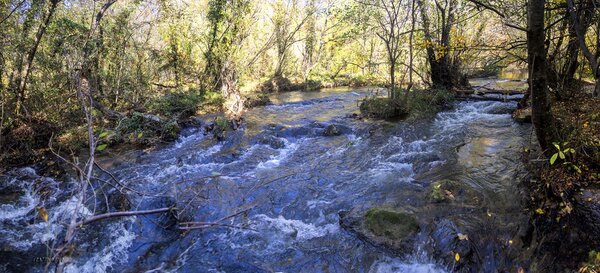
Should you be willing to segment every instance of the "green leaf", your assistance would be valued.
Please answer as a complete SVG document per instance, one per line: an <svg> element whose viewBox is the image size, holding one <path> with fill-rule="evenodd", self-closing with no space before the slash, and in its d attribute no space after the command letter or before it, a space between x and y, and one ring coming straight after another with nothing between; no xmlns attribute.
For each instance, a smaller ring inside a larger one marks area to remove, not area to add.
<svg viewBox="0 0 600 273"><path fill-rule="evenodd" d="M565 158L565 154L563 152L559 151L558 153L560 158L564 160Z"/></svg>
<svg viewBox="0 0 600 273"><path fill-rule="evenodd" d="M143 134L143 132L139 132L137 135L138 140L140 138L142 138Z"/></svg>
<svg viewBox="0 0 600 273"><path fill-rule="evenodd" d="M109 133L108 131L106 131L102 132L99 136L99 138L103 138L107 136Z"/></svg>
<svg viewBox="0 0 600 273"><path fill-rule="evenodd" d="M552 166L555 162L558 156L558 155L556 152L550 159L550 163Z"/></svg>
<svg viewBox="0 0 600 273"><path fill-rule="evenodd" d="M554 145L556 149L560 151L560 147L557 143L553 143L553 145Z"/></svg>
<svg viewBox="0 0 600 273"><path fill-rule="evenodd" d="M106 149L107 145L108 144L101 144L97 146L96 149L98 151L102 151Z"/></svg>

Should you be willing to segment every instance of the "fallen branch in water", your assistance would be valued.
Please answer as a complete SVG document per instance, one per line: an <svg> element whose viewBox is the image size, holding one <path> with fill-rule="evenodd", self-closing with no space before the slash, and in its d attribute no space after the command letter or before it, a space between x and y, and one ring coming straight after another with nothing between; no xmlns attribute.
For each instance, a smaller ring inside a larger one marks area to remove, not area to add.
<svg viewBox="0 0 600 273"><path fill-rule="evenodd" d="M184 222L180 223L178 229L183 230L189 230L202 229L217 226L221 226L234 228L245 229L251 229L246 227L238 226L222 223L224 221L232 218L249 211L250 210L255 207L252 207L245 209L230 215L224 217L216 221L212 222L196 222L198 221L190 222Z"/></svg>
<svg viewBox="0 0 600 273"><path fill-rule="evenodd" d="M167 208L163 208L151 210L134 211L114 212L101 214L92 216L85 219L81 221L77 222L76 226L80 226L90 224L94 222L111 218L134 216L153 214L161 213L169 211L174 208L168 207Z"/></svg>

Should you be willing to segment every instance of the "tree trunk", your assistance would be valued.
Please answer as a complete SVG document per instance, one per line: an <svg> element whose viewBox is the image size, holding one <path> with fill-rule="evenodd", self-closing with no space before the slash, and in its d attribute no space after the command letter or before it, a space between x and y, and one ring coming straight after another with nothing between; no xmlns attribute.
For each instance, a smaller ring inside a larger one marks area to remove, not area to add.
<svg viewBox="0 0 600 273"><path fill-rule="evenodd" d="M413 77L414 55L413 50L414 36L416 19L415 16L415 8L416 0L412 0L411 5L411 27L409 37L409 82L407 87L405 93L403 100L403 104L408 110L408 98L411 90L413 86Z"/></svg>
<svg viewBox="0 0 600 273"><path fill-rule="evenodd" d="M390 87L390 91L389 98L392 100L396 100L396 96L395 79L395 64L393 60L390 60L390 82L391 86Z"/></svg>
<svg viewBox="0 0 600 273"><path fill-rule="evenodd" d="M33 61L38 48L41 41L46 30L60 0L50 0L50 6L48 11L39 27L35 37L33 46L31 47L26 56L26 61L24 62L24 66L17 76L17 80L18 86L16 92L15 115L18 116L21 114L21 109L24 102L26 98L26 85L32 69L33 65Z"/></svg>
<svg viewBox="0 0 600 273"><path fill-rule="evenodd" d="M574 25L573 20L570 14L572 12L567 8L568 17L569 31L569 37L567 49L567 60L564 66L562 75L563 79L563 87L572 87L575 82L575 74L579 66L578 55L579 57L579 44L577 39L577 35L574 29Z"/></svg>
<svg viewBox="0 0 600 273"><path fill-rule="evenodd" d="M555 140L555 129L548 93L546 67L547 63L546 60L545 35L544 12L545 0L528 0L527 24L528 22L527 40L529 77L529 86L532 99L532 122L541 148L547 156L551 156L552 150L548 149Z"/></svg>
<svg viewBox="0 0 600 273"><path fill-rule="evenodd" d="M444 48L443 56L437 56L436 51L433 46L434 45L433 38L430 27L430 20L424 4L422 0L418 2L421 13L425 41L427 42L427 46L426 50L427 54L427 59L430 66L431 80L433 88L439 88L450 89L453 87L453 83L458 81L453 79L453 77L458 75L458 73L451 73L449 56L450 48L450 32L454 19L452 7L447 11L442 8L438 8L442 14L440 19L442 23L441 30L441 40L439 44Z"/></svg>
<svg viewBox="0 0 600 273"><path fill-rule="evenodd" d="M591 68L593 74L597 83L600 77L598 54L593 54L590 49L586 43L586 36L589 25L590 18L594 17L592 13L583 14L581 19L575 5L574 0L568 0L567 2L571 20L573 24L573 28L577 37L578 43L579 41L579 46L584 56L588 61ZM599 96L598 92L600 87L596 84L594 91L594 96ZM600 29L600 21L598 25ZM596 50L600 52L600 48Z"/></svg>

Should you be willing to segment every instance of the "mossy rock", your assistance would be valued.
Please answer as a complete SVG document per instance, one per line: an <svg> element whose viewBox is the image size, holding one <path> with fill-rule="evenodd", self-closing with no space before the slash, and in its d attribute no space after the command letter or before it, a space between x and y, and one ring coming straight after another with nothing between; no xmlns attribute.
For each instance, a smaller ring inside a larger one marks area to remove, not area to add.
<svg viewBox="0 0 600 273"><path fill-rule="evenodd" d="M366 220L365 222L366 226L373 234L395 240L401 240L419 231L419 225L416 220L412 215L395 211L390 209L372 208L367 211L365 215Z"/></svg>
<svg viewBox="0 0 600 273"><path fill-rule="evenodd" d="M478 201L477 194L473 189L468 186L456 181L448 179L444 179L431 183L428 195L429 200L435 203L452 202L458 199L465 201Z"/></svg>

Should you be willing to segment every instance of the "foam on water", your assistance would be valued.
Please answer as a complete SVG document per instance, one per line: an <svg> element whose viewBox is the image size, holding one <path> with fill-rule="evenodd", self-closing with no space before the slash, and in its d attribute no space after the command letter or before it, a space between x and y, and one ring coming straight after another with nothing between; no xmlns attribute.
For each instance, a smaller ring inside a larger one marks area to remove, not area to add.
<svg viewBox="0 0 600 273"><path fill-rule="evenodd" d="M96 251L94 255L88 259L85 259L85 263L71 263L65 268L65 272L70 273L87 273L106 272L114 267L114 266L127 261L128 254L128 250L135 238L135 234L132 232L126 229L126 223L133 221L134 217L129 219L130 220L124 219L117 223L108 225L105 233L110 235L109 242L105 247L98 251Z"/></svg>
<svg viewBox="0 0 600 273"><path fill-rule="evenodd" d="M298 143L294 143L289 141L285 139L283 139L285 144L285 148L279 150L279 154L277 155L271 156L270 159L264 162L260 162L257 166L256 168L259 169L269 169L274 168L278 166L297 150L300 145Z"/></svg>
<svg viewBox="0 0 600 273"><path fill-rule="evenodd" d="M205 136L202 131L203 130L198 130L198 131L186 136L181 136L176 142L173 146L174 149L179 149L191 142L198 142L203 139L205 138Z"/></svg>
<svg viewBox="0 0 600 273"><path fill-rule="evenodd" d="M293 220L287 219L280 215L276 219L263 214L255 215L256 225L259 226L263 225L268 228L273 229L282 234L282 235L294 237L297 241L303 241L326 236L329 234L333 234L338 233L340 228L338 224L326 224L321 226L317 226L311 223L307 223L300 220Z"/></svg>
<svg viewBox="0 0 600 273"><path fill-rule="evenodd" d="M414 262L408 261L404 261L400 259L396 258L385 257L385 258L379 260L374 263L369 270L369 273L445 273L449 272L441 268L437 265L433 263L422 263L415 261Z"/></svg>
<svg viewBox="0 0 600 273"><path fill-rule="evenodd" d="M19 200L16 205L12 204L0 204L0 220L12 220L20 218L24 216L30 212L35 209L35 208L39 203L39 198L32 193L30 187L25 188L25 194L19 198Z"/></svg>

